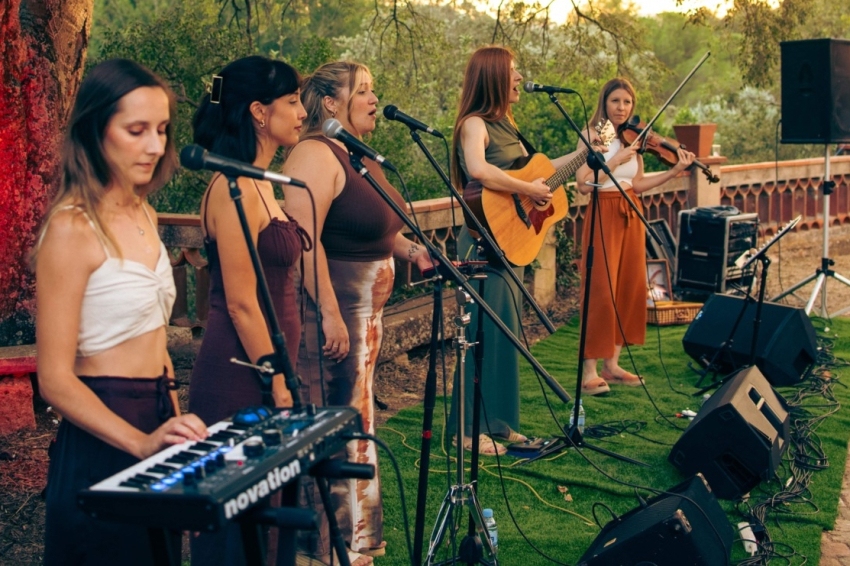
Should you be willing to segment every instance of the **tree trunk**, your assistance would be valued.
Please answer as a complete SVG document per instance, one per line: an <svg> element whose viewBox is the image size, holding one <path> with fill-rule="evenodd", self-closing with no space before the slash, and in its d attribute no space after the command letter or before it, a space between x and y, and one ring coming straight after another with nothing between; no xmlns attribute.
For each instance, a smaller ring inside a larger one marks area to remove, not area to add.
<svg viewBox="0 0 850 566"><path fill-rule="evenodd" d="M0 146L0 346L32 340L32 318L34 306L34 277L28 267L27 256L33 244L47 204L57 188L61 133L70 112L82 77L91 23L93 0L1 0L0 5Z"/></svg>

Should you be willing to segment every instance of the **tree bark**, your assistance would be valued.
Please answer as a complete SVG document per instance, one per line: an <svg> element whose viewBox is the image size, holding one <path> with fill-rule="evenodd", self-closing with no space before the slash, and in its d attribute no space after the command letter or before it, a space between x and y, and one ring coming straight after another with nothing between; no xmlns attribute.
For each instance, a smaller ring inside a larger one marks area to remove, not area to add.
<svg viewBox="0 0 850 566"><path fill-rule="evenodd" d="M62 129L66 123L82 77L91 24L93 0L1 0L0 5L0 127L0 344L27 341L33 330L19 327L32 320L34 305L34 277L28 266L27 255L33 244L46 207L57 188Z"/></svg>

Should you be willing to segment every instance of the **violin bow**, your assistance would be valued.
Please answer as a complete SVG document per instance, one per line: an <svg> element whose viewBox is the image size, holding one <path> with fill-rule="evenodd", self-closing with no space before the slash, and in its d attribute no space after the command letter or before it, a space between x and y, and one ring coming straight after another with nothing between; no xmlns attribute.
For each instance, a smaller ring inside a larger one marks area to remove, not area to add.
<svg viewBox="0 0 850 566"><path fill-rule="evenodd" d="M693 68L678 86L658 111L654 117L647 124L630 146L633 147L643 139L654 123L686 84L710 55L710 51L707 51L703 57L699 60Z"/></svg>

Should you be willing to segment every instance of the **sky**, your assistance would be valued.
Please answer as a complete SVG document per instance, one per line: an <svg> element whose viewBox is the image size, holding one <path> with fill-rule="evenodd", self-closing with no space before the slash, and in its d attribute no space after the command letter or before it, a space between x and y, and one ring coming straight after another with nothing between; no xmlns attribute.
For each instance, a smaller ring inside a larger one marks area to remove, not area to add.
<svg viewBox="0 0 850 566"><path fill-rule="evenodd" d="M732 0L683 0L681 8L676 6L676 0L633 0L639 14L644 15L651 15L667 11L685 13L689 10L701 7L706 7L712 9L720 16L725 15L726 8L732 4ZM570 0L553 0L551 8L552 18L556 21L564 21L566 15L572 8ZM499 0L490 0L491 5L499 5ZM539 0L542 4L546 4L546 0Z"/></svg>

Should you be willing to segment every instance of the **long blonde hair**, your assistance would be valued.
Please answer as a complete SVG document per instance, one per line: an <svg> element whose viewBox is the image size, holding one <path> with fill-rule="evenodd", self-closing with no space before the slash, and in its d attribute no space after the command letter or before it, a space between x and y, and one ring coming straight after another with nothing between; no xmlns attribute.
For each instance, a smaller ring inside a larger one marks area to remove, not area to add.
<svg viewBox="0 0 850 566"><path fill-rule="evenodd" d="M68 205L74 205L86 213L99 237L110 245L121 255L120 248L102 219L99 209L113 174L104 154L103 143L106 128L110 120L117 111L121 99L133 90L143 87L160 87L169 98L169 115L173 118L175 114L175 96L164 81L142 65L126 59L112 59L99 64L88 73L80 87L66 132L61 163L62 174L59 189L43 221L38 241L40 243L49 220L56 211ZM159 189L170 179L177 167L178 161L173 139L173 125L170 120L166 127L167 137L164 154L155 167L151 181L145 185L135 187L138 197L144 198ZM37 243L30 258L34 260L38 250Z"/></svg>
<svg viewBox="0 0 850 566"><path fill-rule="evenodd" d="M316 69L312 74L305 79L302 85L301 96L302 103L307 113L304 130L302 138L315 136L320 134L325 121L333 117L331 113L325 106L323 101L325 96L337 99L341 91L348 87L349 91L349 96L346 109L350 111L351 102L359 84L363 82L366 76L372 76L369 70L365 65L351 61L338 61L325 64Z"/></svg>
<svg viewBox="0 0 850 566"><path fill-rule="evenodd" d="M463 124L469 116L478 116L488 122L495 122L507 117L514 124L510 101L511 79L511 62L515 60L515 55L510 49L500 46L488 46L477 49L470 58L465 71L457 119L453 130L451 173L452 182L459 190L463 189L461 178L463 174L459 162L458 148L460 143L460 132Z"/></svg>

